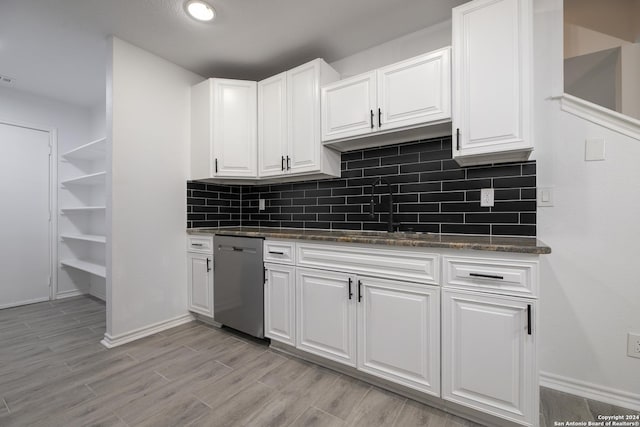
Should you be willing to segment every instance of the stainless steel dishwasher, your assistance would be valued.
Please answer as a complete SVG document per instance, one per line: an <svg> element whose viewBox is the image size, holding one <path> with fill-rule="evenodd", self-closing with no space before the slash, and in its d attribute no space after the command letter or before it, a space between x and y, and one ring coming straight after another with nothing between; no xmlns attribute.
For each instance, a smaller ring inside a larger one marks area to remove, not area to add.
<svg viewBox="0 0 640 427"><path fill-rule="evenodd" d="M263 255L263 239L220 235L214 235L214 317L216 321L229 327L259 338L264 338L264 278Z"/></svg>

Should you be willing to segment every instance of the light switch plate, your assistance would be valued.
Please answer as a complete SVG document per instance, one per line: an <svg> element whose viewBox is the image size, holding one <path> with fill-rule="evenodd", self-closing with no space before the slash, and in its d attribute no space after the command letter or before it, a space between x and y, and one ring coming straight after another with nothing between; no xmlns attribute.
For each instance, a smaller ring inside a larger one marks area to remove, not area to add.
<svg viewBox="0 0 640 427"><path fill-rule="evenodd" d="M259 211L261 211L265 210L265 199L259 199Z"/></svg>
<svg viewBox="0 0 640 427"><path fill-rule="evenodd" d="M585 139L585 161L600 161L605 160L605 140L602 138L596 138L592 139Z"/></svg>
<svg viewBox="0 0 640 427"><path fill-rule="evenodd" d="M480 203L481 207L493 207L494 205L494 189L492 188L484 188L486 189L481 189L481 196Z"/></svg>
<svg viewBox="0 0 640 427"><path fill-rule="evenodd" d="M539 187L537 190L537 206L544 207L550 207L554 206L554 192L552 187Z"/></svg>
<svg viewBox="0 0 640 427"><path fill-rule="evenodd" d="M627 354L630 357L640 358L640 334L628 333Z"/></svg>

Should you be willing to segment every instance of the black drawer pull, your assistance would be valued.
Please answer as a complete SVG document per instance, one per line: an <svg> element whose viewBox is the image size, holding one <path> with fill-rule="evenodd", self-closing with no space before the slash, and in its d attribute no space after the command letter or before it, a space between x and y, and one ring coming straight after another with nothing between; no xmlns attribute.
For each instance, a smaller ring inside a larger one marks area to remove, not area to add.
<svg viewBox="0 0 640 427"><path fill-rule="evenodd" d="M267 252L270 254L279 255L285 255L285 253L284 252L272 251Z"/></svg>
<svg viewBox="0 0 640 427"><path fill-rule="evenodd" d="M349 300L351 300L353 296L352 287L352 278L349 278L348 281L348 296Z"/></svg>
<svg viewBox="0 0 640 427"><path fill-rule="evenodd" d="M474 273L469 273L469 276L474 277L484 278L495 279L503 280L504 278L503 276L486 274Z"/></svg>
<svg viewBox="0 0 640 427"><path fill-rule="evenodd" d="M202 247L204 245L201 243L191 243L192 246Z"/></svg>
<svg viewBox="0 0 640 427"><path fill-rule="evenodd" d="M358 302L361 302L362 298L362 293L361 286L362 288L362 283L359 279L358 282Z"/></svg>
<svg viewBox="0 0 640 427"><path fill-rule="evenodd" d="M527 331L528 335L532 335L532 321L531 306L529 303L527 306Z"/></svg>

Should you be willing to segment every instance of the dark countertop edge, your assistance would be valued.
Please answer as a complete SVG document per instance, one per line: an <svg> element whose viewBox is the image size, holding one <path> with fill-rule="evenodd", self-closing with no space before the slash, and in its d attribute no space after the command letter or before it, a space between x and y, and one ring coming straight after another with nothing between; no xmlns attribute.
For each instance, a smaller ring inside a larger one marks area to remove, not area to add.
<svg viewBox="0 0 640 427"><path fill-rule="evenodd" d="M464 241L464 235L424 235L428 236L438 236L439 239L450 237L451 241L442 241L424 240L413 238L389 237L377 235L367 236L359 235L348 235L349 231L336 231L336 233L347 233L347 235L332 235L313 234L313 230L298 230L299 234L294 233L295 229L287 229L286 233L280 229L240 230L236 227L226 228L193 228L187 229L187 234L220 234L253 237L273 238L287 240L299 240L378 245L383 246L436 248L501 252L540 255L551 253L551 248L534 238L521 237L531 242L535 241L535 245L531 244L522 244L502 242L498 243L472 241L483 236L470 236L468 241ZM515 237L493 237L499 239L519 239ZM320 233L330 233L332 230L316 230Z"/></svg>

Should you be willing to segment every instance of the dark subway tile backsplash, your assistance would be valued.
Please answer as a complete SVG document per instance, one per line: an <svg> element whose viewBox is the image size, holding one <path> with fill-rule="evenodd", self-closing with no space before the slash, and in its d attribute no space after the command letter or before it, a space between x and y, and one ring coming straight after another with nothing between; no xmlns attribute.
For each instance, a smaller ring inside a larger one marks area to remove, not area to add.
<svg viewBox="0 0 640 427"><path fill-rule="evenodd" d="M187 190L188 227L247 226L281 227L347 230L386 230L388 200L386 183L378 185L373 191L374 213L370 213L371 185L379 176L388 181L394 193L395 220L401 223L400 230L440 233L529 236L536 236L536 161L461 168L451 157L451 137L342 153L342 178L291 183L250 186L230 186L188 181ZM495 188L495 206L491 208L480 207L480 192L481 188ZM266 209L261 212L258 208L260 198L265 200Z"/></svg>

